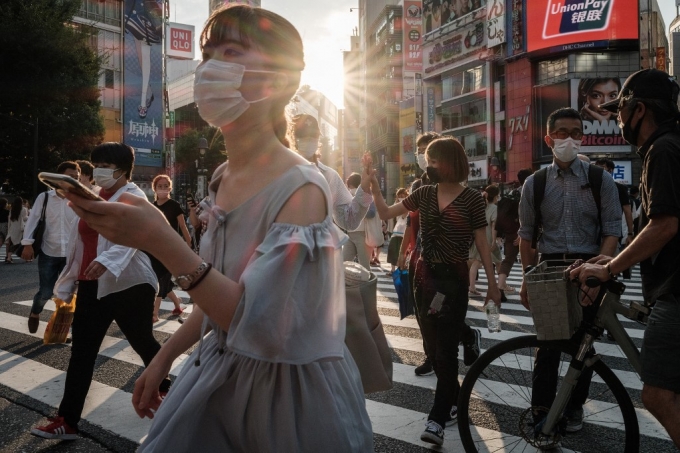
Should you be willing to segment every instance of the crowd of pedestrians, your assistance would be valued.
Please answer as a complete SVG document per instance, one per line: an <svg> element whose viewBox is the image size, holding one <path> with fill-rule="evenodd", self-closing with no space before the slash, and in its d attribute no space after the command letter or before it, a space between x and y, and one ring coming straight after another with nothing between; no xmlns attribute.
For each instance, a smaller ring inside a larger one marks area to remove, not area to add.
<svg viewBox="0 0 680 453"><path fill-rule="evenodd" d="M680 322L680 191L672 179L680 169L678 84L661 71L644 69L628 78L617 98L601 106L619 117L624 139L637 147L644 164L641 187L630 192L613 182L611 160L589 163L578 156L584 127L578 110L560 108L548 116L545 142L553 152L553 163L542 170L520 169L516 188L504 194L494 184L480 192L467 186L469 167L465 150L457 139L428 131L417 138L416 160L423 173L410 187L397 189L392 206L387 205L370 161L345 181L319 158L320 129L316 118L303 114L287 120L284 109L297 90L305 64L301 36L287 20L267 10L234 4L212 13L199 39L204 58L196 70L194 92L199 114L211 125L219 128L229 146L229 160L214 171L205 200L188 200L187 212L171 196L172 178L159 174L153 181L153 202L131 181L135 150L121 143L104 143L92 150L90 161L62 162L56 171L77 179L107 202L87 200L69 193L64 200L53 190L39 194L30 213L20 198L0 201L0 236L7 247L7 263L20 245L23 260L38 259L39 285L28 320L28 330L35 334L45 302L54 295L66 301L77 294L71 353L63 397L55 417L30 432L44 438L75 439L99 348L114 319L146 367L135 386L132 404L138 415L155 419L139 451L373 451L373 436L358 369L345 344L345 276L342 261L356 261L370 271L374 249L382 244L371 229L395 218L388 250L389 271L409 269L409 299L421 333L426 360L414 368L417 376L436 373L436 388L421 440L438 445L444 443L444 427L456 422L459 387L459 344L463 344L463 365L470 366L480 355L481 332L465 323L470 298L479 296L501 308L506 293L516 291L506 281L519 253L523 273L540 262L564 266L579 258L589 262L573 272L582 281L592 274L604 281L640 263L646 300L655 307L642 346L644 404L680 447L680 343L674 329ZM540 423L556 394L560 351L540 347L536 354L531 398L533 422ZM186 291L194 304L192 313L162 346L152 337L162 298L169 297L177 317L183 310L173 287ZM581 431L592 372L586 371L580 379L565 412L567 432ZM198 343L173 385L168 377L174 360ZM519 290L521 304L532 310L524 279ZM475 286L481 271L489 282L485 295ZM594 307L583 301L583 317L593 316ZM193 239L187 228L187 217L195 232Z"/></svg>

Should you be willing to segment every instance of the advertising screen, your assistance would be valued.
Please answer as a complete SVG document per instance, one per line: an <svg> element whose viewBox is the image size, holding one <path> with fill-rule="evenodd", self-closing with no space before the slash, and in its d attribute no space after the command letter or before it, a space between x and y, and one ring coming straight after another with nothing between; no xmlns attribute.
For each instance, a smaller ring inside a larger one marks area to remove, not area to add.
<svg viewBox="0 0 680 453"><path fill-rule="evenodd" d="M616 98L625 79L615 78L593 78L589 79L571 79L571 107L579 111L583 122L583 137L581 147L584 153L604 152L609 153L629 153L632 147L622 138L616 115L606 110L598 109L598 105L607 102Z"/></svg>
<svg viewBox="0 0 680 453"><path fill-rule="evenodd" d="M613 40L638 40L638 0L532 0L526 4L527 23L532 24L527 30L527 48L528 52L552 48L556 51L561 51L594 48L605 42Z"/></svg>

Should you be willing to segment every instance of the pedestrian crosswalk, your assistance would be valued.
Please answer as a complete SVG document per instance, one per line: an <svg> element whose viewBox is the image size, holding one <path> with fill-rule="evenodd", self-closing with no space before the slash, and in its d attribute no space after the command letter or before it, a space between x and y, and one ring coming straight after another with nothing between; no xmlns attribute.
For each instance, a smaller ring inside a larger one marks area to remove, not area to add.
<svg viewBox="0 0 680 453"><path fill-rule="evenodd" d="M375 451L426 451L430 445L419 441L432 402L436 379L433 375L421 377L415 376L414 369L424 358L423 347L416 321L412 316L400 320L397 299L391 277L386 274L387 267L374 266L372 270L378 275L378 308L393 355L394 367L394 388L390 391L367 395L367 408L376 438ZM67 361L55 358L58 352L67 355L69 345L40 346L48 316L54 309L53 303L48 302L38 330L35 334L28 333L25 319L32 301L13 301L11 310L4 305L0 314L0 336L7 335L33 347L16 348L4 340L0 349L0 385L53 408L57 407L62 396ZM130 403L134 379L141 373L142 362L114 323L102 345L93 381L83 414L83 420L127 441L132 445L139 443L148 431L151 421L137 418ZM638 376L625 362L619 347L606 339L597 343L597 351L610 366L634 399L644 447L646 439L658 451L672 451L672 446L664 430L641 404L639 395L642 385ZM468 310L467 323L482 330L482 352L501 341L535 332L531 315L520 305L518 292L507 293L508 301L502 305L501 322L504 330L492 334L487 332L482 298L471 298ZM164 342L181 326L177 317L169 315L174 306L169 302L162 302L162 320L154 325L155 337ZM438 451L458 452L463 450L456 425L445 429L445 444ZM624 299L642 301L639 270L633 269L633 279L625 281L627 288ZM639 348L642 340L643 326L623 318L623 326ZM520 289L521 275L516 265L508 279L508 284ZM182 355L173 364L171 375L176 376L187 361L188 355ZM478 434L491 441L500 434L492 429L480 428ZM486 281L482 272L477 287L483 293L486 289ZM461 363L459 379L463 379L466 369ZM193 305L187 304L184 316L192 312ZM180 297L188 301L187 293L179 292ZM121 369L119 377L115 369ZM513 405L512 401L502 403Z"/></svg>

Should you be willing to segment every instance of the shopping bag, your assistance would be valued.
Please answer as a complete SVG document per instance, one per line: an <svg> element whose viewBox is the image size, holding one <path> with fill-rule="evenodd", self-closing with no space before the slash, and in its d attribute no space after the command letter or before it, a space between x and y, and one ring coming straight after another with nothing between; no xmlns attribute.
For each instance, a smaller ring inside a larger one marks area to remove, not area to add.
<svg viewBox="0 0 680 453"><path fill-rule="evenodd" d="M388 390L392 388L393 367L391 353L377 309L377 277L357 263L345 262L346 304L347 313L345 342L358 368L365 393L370 393Z"/></svg>
<svg viewBox="0 0 680 453"><path fill-rule="evenodd" d="M393 281L398 298L400 315L402 319L414 313L414 308L408 295L410 290L410 287L408 277L408 270L404 269L396 269L392 274Z"/></svg>
<svg viewBox="0 0 680 453"><path fill-rule="evenodd" d="M54 344L65 343L67 338L68 333L73 320L76 302L76 295L74 294L69 304L56 297L53 298L56 308L49 321L44 334L44 344Z"/></svg>

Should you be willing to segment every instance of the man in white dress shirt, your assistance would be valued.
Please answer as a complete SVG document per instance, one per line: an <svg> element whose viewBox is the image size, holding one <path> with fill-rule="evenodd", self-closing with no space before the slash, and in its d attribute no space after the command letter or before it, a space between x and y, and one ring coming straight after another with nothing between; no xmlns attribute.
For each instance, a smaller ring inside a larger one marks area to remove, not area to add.
<svg viewBox="0 0 680 453"><path fill-rule="evenodd" d="M39 325L39 316L45 304L52 296L55 283L66 262L67 243L70 231L77 217L73 210L67 205L68 201L58 196L54 190L49 190L38 195L28 218L21 243L24 247L21 258L29 262L33 260L35 253L33 246L34 240L33 235L41 216L45 201L45 228L42 240L41 248L37 256L39 273L39 289L34 298L28 321L29 333L35 333ZM66 161L58 165L57 172L71 177L78 180L81 170L76 162Z"/></svg>

